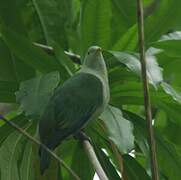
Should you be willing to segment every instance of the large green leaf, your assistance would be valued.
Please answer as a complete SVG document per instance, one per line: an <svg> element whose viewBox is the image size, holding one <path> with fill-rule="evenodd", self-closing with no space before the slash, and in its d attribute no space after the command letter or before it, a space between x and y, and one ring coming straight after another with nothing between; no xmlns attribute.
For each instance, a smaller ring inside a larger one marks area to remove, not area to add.
<svg viewBox="0 0 181 180"><path fill-rule="evenodd" d="M10 127L9 124L5 124L1 126L0 129L0 135L1 133L0 140L0 144L7 138L9 134L13 133L15 131L14 128ZM19 114L21 115L18 115L15 117L9 120L16 124L20 127L24 127L26 124L28 120L23 114Z"/></svg>
<svg viewBox="0 0 181 180"><path fill-rule="evenodd" d="M1 175L1 179L12 180L18 180L20 179L19 175L18 164L21 159L23 150L23 145L24 145L23 141L24 139L22 134L18 132L12 132L7 138L1 145L0 152L0 161ZM26 130L31 127L31 123L29 123L25 128Z"/></svg>
<svg viewBox="0 0 181 180"><path fill-rule="evenodd" d="M71 77L75 71L75 67L73 63L67 56L62 49L58 44L54 44L54 47L55 55L61 65L61 76L63 80L67 80L66 79Z"/></svg>
<svg viewBox="0 0 181 180"><path fill-rule="evenodd" d="M86 152L85 152L82 144L78 143L77 142L77 146L75 147L72 159L72 163L71 167L77 174L81 179L92 180L94 176L94 170L90 162L90 161L87 156Z"/></svg>
<svg viewBox="0 0 181 180"><path fill-rule="evenodd" d="M20 84L20 88L18 92L16 92L17 101L21 104L20 105L21 109L26 113L26 115L39 117L42 113L48 102L53 92L53 91L57 86L60 80L58 72L53 72L45 75L25 81Z"/></svg>
<svg viewBox="0 0 181 180"><path fill-rule="evenodd" d="M181 93L176 91L172 86L167 83L163 82L162 82L161 86L162 86L164 91L168 94L171 95L174 100L181 104Z"/></svg>
<svg viewBox="0 0 181 180"><path fill-rule="evenodd" d="M123 116L128 120L132 122L134 126L134 130L135 142L136 144L140 149L145 156L149 156L149 148L147 140L147 132L145 126L142 121L142 120L137 114L124 110L123 111Z"/></svg>
<svg viewBox="0 0 181 180"><path fill-rule="evenodd" d="M113 180L117 180L121 179L117 172L116 168L115 167L110 160L110 159L106 154L100 147L96 146L95 149L96 150L96 154L101 164L101 165L105 172L108 178L108 179Z"/></svg>
<svg viewBox="0 0 181 180"><path fill-rule="evenodd" d="M156 139L157 143L157 155L159 166L159 167L163 173L164 171L165 176L169 179L179 180L181 176L181 170L180 172L181 166L181 157L179 153L177 151L174 145L168 141L163 138L162 138L161 134L157 133Z"/></svg>
<svg viewBox="0 0 181 180"><path fill-rule="evenodd" d="M16 72L16 70L14 66L13 61L12 55L10 51L7 46L1 38L0 40L0 80L9 81L17 81Z"/></svg>
<svg viewBox="0 0 181 180"><path fill-rule="evenodd" d="M163 35L159 41L152 43L152 47L153 46L157 48L163 49L164 51L163 53L170 57L180 58L181 56L181 32L179 31L175 31L177 32L170 33L166 35Z"/></svg>
<svg viewBox="0 0 181 180"><path fill-rule="evenodd" d="M100 0L83 0L81 4L80 29L79 28L80 35L80 40L82 49L82 53L86 53L85 52L89 46L94 45L98 45L104 48L108 48L108 46L110 42L110 27L111 9L111 5L109 0L104 0L104 3Z"/></svg>
<svg viewBox="0 0 181 180"><path fill-rule="evenodd" d="M151 179L148 175L143 167L132 157L128 155L123 155L124 168L126 176L128 180L138 180L142 179L147 180L151 180Z"/></svg>
<svg viewBox="0 0 181 180"><path fill-rule="evenodd" d="M59 44L61 47L65 49L68 48L68 45L65 26L68 25L71 18L71 6L72 0L60 0L62 1L55 0L51 1L47 0L42 1L40 0L32 0L32 2L33 4L41 24L42 30L46 43L46 44L51 45L55 42Z"/></svg>
<svg viewBox="0 0 181 180"><path fill-rule="evenodd" d="M155 130L155 137L157 146L157 156L159 168L162 173L169 179L176 179L176 180L180 178L180 175L181 157L173 144L166 140L159 132ZM141 132L144 138L146 138L148 137L146 131L147 133L147 126L145 120L139 116L129 112L124 112L125 117L129 117L128 116L130 117L126 119L130 120L134 125L134 128ZM138 144L141 145L141 144L142 143ZM146 148L143 149L146 150ZM141 146L140 147L142 150Z"/></svg>
<svg viewBox="0 0 181 180"><path fill-rule="evenodd" d="M113 44L112 50L117 51L132 51L136 49L138 41L138 36L137 25L135 25L131 27L127 30L127 32L122 35L124 36L122 36L118 39L117 40L114 45Z"/></svg>
<svg viewBox="0 0 181 180"><path fill-rule="evenodd" d="M0 80L7 81L15 81L19 82L23 80L25 80L34 76L34 73L33 69L15 56L14 55L7 46L5 42L0 38Z"/></svg>
<svg viewBox="0 0 181 180"><path fill-rule="evenodd" d="M135 24L136 20L136 5L137 7L136 1L128 0L113 0L112 2L117 9L118 9L120 14L118 19L119 19L120 23L123 23L124 21L124 24L127 28L134 24Z"/></svg>
<svg viewBox="0 0 181 180"><path fill-rule="evenodd" d="M149 49L146 54L147 62L147 75L149 79L150 83L151 83L155 86L161 82L163 80L162 75L162 71L157 62L155 55L156 53L160 52L155 49ZM140 76L141 76L141 66L139 58L137 55L127 53L123 52L115 51L109 51L119 62L124 64L132 71L136 74Z"/></svg>
<svg viewBox="0 0 181 180"><path fill-rule="evenodd" d="M160 38L162 34L167 33L169 30L177 28L176 29L180 26L181 10L180 12L181 1L177 0L160 0L160 2L158 8L156 8L156 11L150 17L149 16L145 22L145 32L146 42L147 44L154 41L159 39Z"/></svg>
<svg viewBox="0 0 181 180"><path fill-rule="evenodd" d="M19 179L24 180L35 180L35 175L33 169L33 154L32 143L30 142L28 142L25 147L25 150L24 151L22 160L20 170L20 176L21 178Z"/></svg>
<svg viewBox="0 0 181 180"><path fill-rule="evenodd" d="M26 34L24 26L21 15L21 12L22 8L24 5L25 0L14 1L8 0L1 0L0 11L0 19L1 23L0 24L3 23L10 28L11 28L15 31L19 33Z"/></svg>
<svg viewBox="0 0 181 180"><path fill-rule="evenodd" d="M0 102L15 102L16 100L15 95L15 91L19 90L18 89L18 83L17 83L13 81L12 82L8 81L0 81Z"/></svg>
<svg viewBox="0 0 181 180"><path fill-rule="evenodd" d="M33 68L42 72L48 72L59 69L59 66L55 59L49 56L41 50L37 48L34 47L26 38L19 34L4 26L3 27L2 35L4 40L15 55L19 58L24 62L29 65Z"/></svg>
<svg viewBox="0 0 181 180"><path fill-rule="evenodd" d="M105 122L107 128L109 133L109 137L117 146L120 151L120 152L125 153L130 152L134 147L134 141L133 128L132 124L123 117L122 114L121 110L112 106L108 106L100 118Z"/></svg>

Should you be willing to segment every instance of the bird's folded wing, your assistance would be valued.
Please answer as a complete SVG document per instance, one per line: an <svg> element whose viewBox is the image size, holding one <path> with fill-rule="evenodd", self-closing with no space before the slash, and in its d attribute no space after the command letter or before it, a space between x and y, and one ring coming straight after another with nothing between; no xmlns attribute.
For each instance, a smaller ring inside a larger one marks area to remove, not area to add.
<svg viewBox="0 0 181 180"><path fill-rule="evenodd" d="M45 138L51 140L51 137L57 138L57 141L65 138L75 133L79 130L90 120L92 115L100 108L103 102L103 87L101 81L95 76L90 74L84 73L77 73L77 74L64 83L63 86L57 88L54 94L49 103L40 123L40 136L42 136L42 139L46 139L43 137L48 136Z"/></svg>

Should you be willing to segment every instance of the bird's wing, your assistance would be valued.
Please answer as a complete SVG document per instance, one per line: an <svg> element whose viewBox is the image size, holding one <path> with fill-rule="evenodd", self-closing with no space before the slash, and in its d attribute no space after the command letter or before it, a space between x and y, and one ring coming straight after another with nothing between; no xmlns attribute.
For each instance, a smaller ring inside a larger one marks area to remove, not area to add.
<svg viewBox="0 0 181 180"><path fill-rule="evenodd" d="M75 133L82 128L96 111L102 106L103 100L103 87L101 81L95 76L90 74L82 73L78 73L70 79L63 84L63 86L58 88L51 99L49 104L40 122L40 138L48 140L52 145L50 146L55 146L63 139Z"/></svg>

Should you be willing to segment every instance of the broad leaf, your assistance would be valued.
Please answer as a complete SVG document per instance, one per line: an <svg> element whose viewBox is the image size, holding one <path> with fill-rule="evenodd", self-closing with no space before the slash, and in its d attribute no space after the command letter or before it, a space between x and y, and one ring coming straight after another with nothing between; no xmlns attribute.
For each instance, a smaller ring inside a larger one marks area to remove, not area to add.
<svg viewBox="0 0 181 180"><path fill-rule="evenodd" d="M160 3L158 0L158 6L152 16L148 17L146 21L145 22L145 30L146 44L147 44L154 41L159 39L160 38L162 34L167 33L169 30L177 28L180 26L181 10L180 12L181 1L177 0L160 0Z"/></svg>
<svg viewBox="0 0 181 180"><path fill-rule="evenodd" d="M105 172L108 178L108 179L112 180L114 179L118 180L121 179L117 172L116 168L115 167L110 160L110 159L102 149L98 147L95 147L96 153L99 160L101 164L101 165Z"/></svg>
<svg viewBox="0 0 181 180"><path fill-rule="evenodd" d="M15 95L15 91L19 90L18 89L18 84L16 82L12 81L13 82L7 81L0 81L0 102L9 102L11 103L16 101Z"/></svg>
<svg viewBox="0 0 181 180"><path fill-rule="evenodd" d="M162 85L163 89L167 94L171 95L174 100L181 104L181 93L176 91L172 86L164 82L162 82L161 87Z"/></svg>
<svg viewBox="0 0 181 180"><path fill-rule="evenodd" d="M71 15L71 0L63 0L59 1L55 0L51 1L47 0L42 1L40 0L32 0L32 3L35 9L41 25L43 34L47 45L53 46L51 45L56 42L57 43L63 48L66 49L68 48L68 44L67 40L68 40L66 33L66 28L65 30L66 25L70 25L68 24L70 13Z"/></svg>
<svg viewBox="0 0 181 180"><path fill-rule="evenodd" d="M15 130L15 129L9 126L9 124L5 124L1 126L0 129L0 135L1 133L0 140L0 145L8 136L8 135L16 131ZM24 127L28 121L28 119L22 114L21 114L9 120L16 124L20 127ZM3 122L2 119L1 121Z"/></svg>
<svg viewBox="0 0 181 180"><path fill-rule="evenodd" d="M24 180L34 180L35 178L35 176L33 166L33 154L32 143L30 142L28 142L25 147L25 150L24 151L22 160L20 170L20 176L21 178L19 179Z"/></svg>
<svg viewBox="0 0 181 180"><path fill-rule="evenodd" d="M162 71L158 64L156 60L155 54L156 54L160 51L158 51L154 49L149 49L146 54L147 62L147 73L150 83L151 83L155 86L160 83L163 79L162 78ZM124 64L132 71L136 74L140 76L141 74L141 66L140 61L137 55L135 55L123 52L113 51L109 51L119 62Z"/></svg>
<svg viewBox="0 0 181 180"><path fill-rule="evenodd" d="M138 180L142 179L147 180L151 180L151 179L148 175L143 167L132 157L128 155L123 155L124 168L126 176L128 180Z"/></svg>
<svg viewBox="0 0 181 180"><path fill-rule="evenodd" d="M175 146L165 139L159 132L155 130L155 137L157 146L157 156L159 168L161 169L162 173L164 173L168 179L179 179L180 175L181 158L176 149ZM145 120L137 115L136 115L134 119L134 115L127 112L124 112L129 116L130 116L129 120L134 123L134 128L141 132L145 139L146 138L149 137L144 133L147 132L147 128ZM146 156L147 158L149 157L147 156ZM144 150L146 150L145 148Z"/></svg>
<svg viewBox="0 0 181 180"><path fill-rule="evenodd" d="M109 137L117 146L120 151L120 152L125 153L130 152L134 147L134 142L133 127L131 123L122 116L122 113L119 109L112 106L108 106L100 118L104 121L107 128L109 132Z"/></svg>
<svg viewBox="0 0 181 180"><path fill-rule="evenodd" d="M23 149L23 139L24 139L22 134L16 131L16 132L10 134L6 140L1 144L0 153L0 161L1 175L1 179L11 180L15 180L20 179L19 174L18 166L18 162L21 160ZM31 123L27 125L25 129L26 130L31 127Z"/></svg>
<svg viewBox="0 0 181 180"><path fill-rule="evenodd" d="M79 30L80 34L80 38L82 50L82 54L83 52L84 54L88 47L92 45L96 45L100 46L104 48L107 48L110 42L110 27L111 9L111 5L109 0L104 0L103 4L101 0L83 0L81 4L80 29Z"/></svg>
<svg viewBox="0 0 181 180"><path fill-rule="evenodd" d="M181 32L179 31L175 31L177 32L170 33L166 35L163 35L160 39L159 41L152 43L153 46L157 48L163 49L164 51L163 53L170 57L174 57L177 58L181 57L181 52L180 54L181 48L180 49L181 43Z"/></svg>
<svg viewBox="0 0 181 180"><path fill-rule="evenodd" d="M53 72L45 75L25 81L20 84L20 88L18 92L16 92L17 101L20 103L20 108L29 116L39 117L42 113L48 102L53 92L53 91L57 86L60 80L58 72Z"/></svg>
<svg viewBox="0 0 181 180"><path fill-rule="evenodd" d="M59 65L57 63L55 59L49 56L41 50L34 47L26 38L19 34L4 26L3 25L3 29L2 33L4 41L7 43L8 47L12 50L14 54L24 62L29 65L33 68L42 72L48 72L59 69Z"/></svg>
<svg viewBox="0 0 181 180"><path fill-rule="evenodd" d="M78 143L77 142L77 146L75 147L72 159L72 163L71 167L77 174L81 179L92 180L94 176L94 170L91 163L90 162L90 161L87 156L86 152L85 152L82 144Z"/></svg>

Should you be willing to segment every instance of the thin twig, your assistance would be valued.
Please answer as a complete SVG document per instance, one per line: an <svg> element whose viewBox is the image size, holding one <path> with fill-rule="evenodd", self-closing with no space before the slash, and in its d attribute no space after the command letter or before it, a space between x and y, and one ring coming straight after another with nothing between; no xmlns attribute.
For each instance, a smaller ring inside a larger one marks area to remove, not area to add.
<svg viewBox="0 0 181 180"><path fill-rule="evenodd" d="M72 176L73 177L77 180L81 180L80 179L76 173L70 168L68 166L65 162L61 159L53 152L46 146L39 141L33 137L28 133L24 130L11 121L7 120L7 119L0 115L0 119L1 119L6 123L8 124L15 129L25 136L30 140L36 144L40 146L45 150L55 159L69 172Z"/></svg>
<svg viewBox="0 0 181 180"><path fill-rule="evenodd" d="M144 24L143 9L142 0L137 0L137 12L138 30L139 43L140 53L141 62L142 72L142 78L143 82L144 98L145 109L147 124L148 124L149 142L151 159L151 163L152 177L153 180L157 180L159 179L158 172L158 168L156 154L156 147L155 142L153 129L152 124L152 119L151 104L150 99L149 88L146 70L146 60L145 56L144 37Z"/></svg>
<svg viewBox="0 0 181 180"><path fill-rule="evenodd" d="M98 159L97 158L97 157L92 146L88 140L83 140L83 144L86 152L89 158L89 159L91 162L100 180L108 180L108 179L103 169L102 168L102 167Z"/></svg>
<svg viewBox="0 0 181 180"><path fill-rule="evenodd" d="M35 45L35 46L40 48L47 52L47 53L51 55L55 55L55 53L53 47L49 46L34 42L33 45ZM65 51L63 52L75 63L80 65L81 63L81 57L78 55L71 52Z"/></svg>

